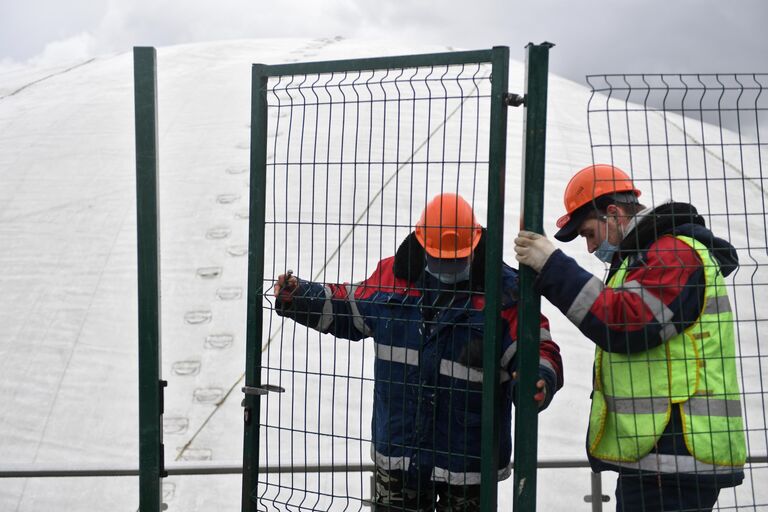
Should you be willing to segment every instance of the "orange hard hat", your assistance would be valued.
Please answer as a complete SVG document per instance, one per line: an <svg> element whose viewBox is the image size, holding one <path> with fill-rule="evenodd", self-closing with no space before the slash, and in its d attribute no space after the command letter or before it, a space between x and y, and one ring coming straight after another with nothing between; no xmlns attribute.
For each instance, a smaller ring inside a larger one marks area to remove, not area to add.
<svg viewBox="0 0 768 512"><path fill-rule="evenodd" d="M415 227L416 238L430 256L438 258L449 258L454 259L468 257L472 252L479 242L482 230L469 203L460 196L452 193L444 193L436 196L428 203Z"/></svg>
<svg viewBox="0 0 768 512"><path fill-rule="evenodd" d="M573 219L573 214L582 207L605 195L632 192L637 198L642 192L635 187L630 177L622 170L612 165L606 164L595 164L582 169L575 174L568 183L564 195L564 205L567 213L560 217L555 224L561 229L556 238L566 241L575 238L575 231L579 226L567 226Z"/></svg>

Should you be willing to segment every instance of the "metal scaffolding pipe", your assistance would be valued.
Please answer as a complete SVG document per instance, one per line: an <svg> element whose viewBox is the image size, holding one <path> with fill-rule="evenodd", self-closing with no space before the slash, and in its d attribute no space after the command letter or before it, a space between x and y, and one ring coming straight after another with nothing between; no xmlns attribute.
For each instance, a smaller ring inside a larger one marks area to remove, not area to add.
<svg viewBox="0 0 768 512"><path fill-rule="evenodd" d="M0 478L42 478L57 477L61 478L80 477L139 476L138 466L113 466L89 465L67 466L51 466L40 464L0 464ZM372 463L343 465L328 465L324 464L310 465L268 466L260 468L258 472L267 474L290 473L349 473L372 472L376 469ZM229 464L218 462L205 463L201 462L184 463L167 463L166 468L169 476L228 474L242 474L242 464L236 463ZM557 469L590 468L588 460L572 459L546 459L537 461L537 469ZM768 463L768 455L748 457L746 465L763 464Z"/></svg>

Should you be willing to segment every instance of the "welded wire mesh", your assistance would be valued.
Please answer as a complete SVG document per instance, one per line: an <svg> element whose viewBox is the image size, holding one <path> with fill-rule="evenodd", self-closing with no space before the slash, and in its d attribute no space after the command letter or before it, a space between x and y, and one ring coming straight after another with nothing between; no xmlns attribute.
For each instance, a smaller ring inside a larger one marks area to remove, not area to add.
<svg viewBox="0 0 768 512"><path fill-rule="evenodd" d="M490 89L490 66L486 64L459 65L286 75L270 78L267 93L268 129L264 288L264 321L262 382L285 389L262 398L260 458L262 467L316 465L332 467L372 465L371 452L375 346L370 340L353 341L323 333L277 315L273 290L277 277L290 269L298 278L323 285L347 283L346 288L332 288L341 294L373 274L380 260L393 256L410 233L429 199L440 192L457 192L471 204L479 221L485 225L489 136L487 114ZM372 497L371 472L298 472L260 475L257 492L259 510L362 510Z"/></svg>
<svg viewBox="0 0 768 512"><path fill-rule="evenodd" d="M596 366L596 393L606 396L609 423L622 416L627 425L601 431L607 438L602 459L614 458L613 467L623 465L614 459L635 460L650 449L657 462L672 451L680 455L666 459L675 467L660 469L657 463L646 468L654 480L683 482L693 474L714 476L708 463L714 463L727 476L729 462L737 465L739 438L745 439L747 456L742 484L721 489L716 510L768 510L768 466L765 461L768 448L768 342L764 334L768 326L765 303L768 298L768 226L766 216L768 144L765 139L768 128L768 74L665 75L603 75L587 77L592 90L588 113L593 162L615 165L627 172L642 195L638 198L643 207L654 208L640 213L635 228L645 219L654 227L630 259L626 281L609 273L619 294L635 293L639 312L618 323L608 310L594 313L610 328L619 331L643 330L643 311L656 311L656 323L669 330L662 336L667 352L654 351L652 338L633 358L606 350ZM680 226L700 222L685 206L669 208L668 201L693 205L712 234L729 242L738 254L739 268L724 277L724 289L717 290L715 280L727 273L710 236L698 237L706 247L695 262L675 242L655 242L664 234L681 238L692 232ZM598 230L615 221L599 204L594 226ZM701 310L696 323L680 320L693 301ZM653 484L625 499L650 501ZM702 275L707 274L707 265L714 267L707 283L712 296L703 296ZM683 251L672 255L677 261L664 268L651 268L669 257L664 251ZM654 395L653 388L661 381L668 383L667 396ZM670 449L670 427L678 419L675 449ZM692 470L683 467L686 452L699 461ZM658 276L657 282L642 281L652 274ZM637 228L626 237L639 236ZM709 479L702 484L719 486ZM733 340L727 333L732 324Z"/></svg>

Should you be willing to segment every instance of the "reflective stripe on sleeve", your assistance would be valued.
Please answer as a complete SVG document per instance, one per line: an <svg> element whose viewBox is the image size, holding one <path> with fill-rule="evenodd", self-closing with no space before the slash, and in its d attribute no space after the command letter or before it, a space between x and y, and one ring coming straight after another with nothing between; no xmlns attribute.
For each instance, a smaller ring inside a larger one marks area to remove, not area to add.
<svg viewBox="0 0 768 512"><path fill-rule="evenodd" d="M333 321L333 308L331 300L332 296L332 292L328 286L324 286L325 298L322 311L320 318L316 327L317 330L324 333L328 330Z"/></svg>
<svg viewBox="0 0 768 512"><path fill-rule="evenodd" d="M557 373L553 365L549 360L540 357L539 362L539 366L542 367L542 366L548 369L549 369L556 377Z"/></svg>
<svg viewBox="0 0 768 512"><path fill-rule="evenodd" d="M656 320L662 327L661 337L662 341L668 340L678 334L676 326L672 323L673 313L661 300L646 289L637 281L628 281L616 289L618 291L625 291L639 296Z"/></svg>
<svg viewBox="0 0 768 512"><path fill-rule="evenodd" d="M592 276L579 292L566 313L567 318L576 325L580 325L604 288L604 284L596 276Z"/></svg>
<svg viewBox="0 0 768 512"><path fill-rule="evenodd" d="M509 364L516 353L517 347L517 342L513 342L505 351L502 355L500 362L502 368L506 368Z"/></svg>
<svg viewBox="0 0 768 512"><path fill-rule="evenodd" d="M364 320L358 309L355 298L355 292L359 285L349 285L348 300L353 318L353 324L357 330L365 336L369 337L373 335L373 334L369 327L366 325Z"/></svg>

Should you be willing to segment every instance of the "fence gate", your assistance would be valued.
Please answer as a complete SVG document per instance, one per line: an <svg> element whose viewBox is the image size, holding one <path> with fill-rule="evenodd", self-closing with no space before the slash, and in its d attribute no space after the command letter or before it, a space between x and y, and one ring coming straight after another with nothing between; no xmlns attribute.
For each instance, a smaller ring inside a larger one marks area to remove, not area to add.
<svg viewBox="0 0 768 512"><path fill-rule="evenodd" d="M500 298L507 109L508 48L498 47L490 50L340 61L253 66L246 375L244 422L243 510L360 510L368 505L372 494L371 427L375 346L371 340L351 341L313 330L277 315L272 293L276 278L290 269L300 279L322 283L356 283L370 277L380 260L394 255L415 224L429 199L441 192L460 193L470 204L486 229L486 313L485 327L484 360L499 361L501 327ZM485 510L496 509L497 438L492 412L483 417L483 483L482 499ZM549 45L529 47L529 59L543 67L542 101L536 115L543 116L546 96L546 58ZM538 130L539 172L543 173L543 117L538 124L529 118L529 128ZM538 303L530 327L536 340L530 368L538 367ZM485 364L485 382L499 382L498 364ZM483 386L482 404L495 403L497 386ZM535 468L535 422L525 442ZM521 368L521 379L527 378L533 391L535 375Z"/></svg>

